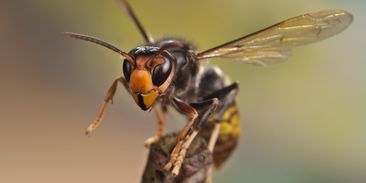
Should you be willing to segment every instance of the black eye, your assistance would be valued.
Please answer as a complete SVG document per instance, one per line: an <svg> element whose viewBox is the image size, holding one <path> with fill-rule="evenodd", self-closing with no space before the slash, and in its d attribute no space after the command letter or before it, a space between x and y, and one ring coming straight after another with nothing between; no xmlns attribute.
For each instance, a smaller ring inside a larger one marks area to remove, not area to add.
<svg viewBox="0 0 366 183"><path fill-rule="evenodd" d="M152 73L152 79L153 83L155 86L159 86L163 84L169 76L170 73L172 68L171 62L169 60L165 60L165 62L156 66L155 67Z"/></svg>
<svg viewBox="0 0 366 183"><path fill-rule="evenodd" d="M132 70L132 66L128 61L124 60L123 65L123 73L126 80L127 81L131 80L130 79L131 72Z"/></svg>

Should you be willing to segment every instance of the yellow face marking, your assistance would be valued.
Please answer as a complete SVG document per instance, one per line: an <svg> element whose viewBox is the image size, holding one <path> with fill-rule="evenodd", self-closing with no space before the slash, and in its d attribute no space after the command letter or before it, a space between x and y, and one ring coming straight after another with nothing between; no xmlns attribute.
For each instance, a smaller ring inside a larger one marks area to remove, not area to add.
<svg viewBox="0 0 366 183"><path fill-rule="evenodd" d="M136 68L138 69L133 70L131 74L130 83L129 81L129 86L131 90L131 94L137 105L138 105L144 110L146 110L150 108L153 104L159 95L159 92L156 90L154 90L154 86L152 82L151 75L146 69L142 69Z"/></svg>
<svg viewBox="0 0 366 183"><path fill-rule="evenodd" d="M131 94L137 105L139 105L143 110L147 110L148 109L153 105L159 95L159 92L155 90L151 90L149 93L145 94L134 93L132 92Z"/></svg>
<svg viewBox="0 0 366 183"><path fill-rule="evenodd" d="M130 89L135 93L139 93L144 94L148 92L152 89L153 89L153 85L151 77L151 75L147 70L143 69L134 69L136 70L132 71L129 84L130 85Z"/></svg>
<svg viewBox="0 0 366 183"><path fill-rule="evenodd" d="M142 95L144 105L148 108L150 108L155 101L158 96L159 95L157 91L154 90L149 93L145 95Z"/></svg>

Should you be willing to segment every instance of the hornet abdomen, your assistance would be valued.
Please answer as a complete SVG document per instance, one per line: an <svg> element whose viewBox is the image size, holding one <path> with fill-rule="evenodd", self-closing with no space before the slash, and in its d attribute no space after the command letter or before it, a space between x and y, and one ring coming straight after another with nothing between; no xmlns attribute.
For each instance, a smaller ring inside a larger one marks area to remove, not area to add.
<svg viewBox="0 0 366 183"><path fill-rule="evenodd" d="M218 168L230 157L237 145L240 132L239 114L236 102L236 96L237 92L232 91L230 94L220 100L220 103L217 109L209 120L203 124L203 127L200 134L209 142L215 123L220 123L220 128L218 137L215 145L213 151L213 156L215 167ZM207 96L214 92L223 88L231 84L229 80L222 72L217 66L206 65L201 67L201 69L197 77L199 85L197 93L198 93L198 98Z"/></svg>

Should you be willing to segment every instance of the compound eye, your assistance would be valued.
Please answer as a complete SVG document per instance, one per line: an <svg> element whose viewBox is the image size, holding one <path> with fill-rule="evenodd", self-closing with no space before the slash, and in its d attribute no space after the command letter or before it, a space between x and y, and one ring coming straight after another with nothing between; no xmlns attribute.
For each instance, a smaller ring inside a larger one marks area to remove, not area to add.
<svg viewBox="0 0 366 183"><path fill-rule="evenodd" d="M126 60L124 60L123 65L123 73L126 80L127 81L131 80L130 79L131 74L132 70L132 66L130 62Z"/></svg>
<svg viewBox="0 0 366 183"><path fill-rule="evenodd" d="M169 59L168 61L167 58L164 63L158 65L157 64L153 70L152 75L152 79L153 83L155 86L159 86L163 84L167 79L169 76L172 69L172 64Z"/></svg>

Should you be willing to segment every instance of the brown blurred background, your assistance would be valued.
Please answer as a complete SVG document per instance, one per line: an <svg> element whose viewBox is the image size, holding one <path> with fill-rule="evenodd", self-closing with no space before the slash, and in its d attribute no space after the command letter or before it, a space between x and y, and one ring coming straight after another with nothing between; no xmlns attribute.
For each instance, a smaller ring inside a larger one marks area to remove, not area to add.
<svg viewBox="0 0 366 183"><path fill-rule="evenodd" d="M143 24L155 37L178 36L193 42L200 51L300 14L331 8L345 9L354 14L355 20L348 30L337 36L319 43L295 49L293 57L287 62L267 68L258 68L239 63L213 59L212 63L219 65L232 79L240 82L241 90L238 98L241 113L242 133L238 149L220 172L215 173L214 182L293 183L366 183L366 112L366 58L365 53L366 11L366 0L324 0L304 1L282 0L272 1L258 0L254 1L232 0L228 1L212 0L156 0L152 1L130 0ZM111 0L102 1L94 0L64 1L28 0L19 1L1 0L0 5L0 99L1 103L0 154L0 183L33 182L37 183L124 182L139 182L147 154L142 142L156 131L154 114L142 112L121 86L117 94L114 105L109 108L104 122L90 138L84 136L83 131L95 117L100 103L114 78L121 74L121 62L115 53L91 44L64 39L59 32L70 31L97 36L115 44L126 51L144 42L129 17ZM176 113L169 118L169 131L177 130L184 125L184 119Z"/></svg>

